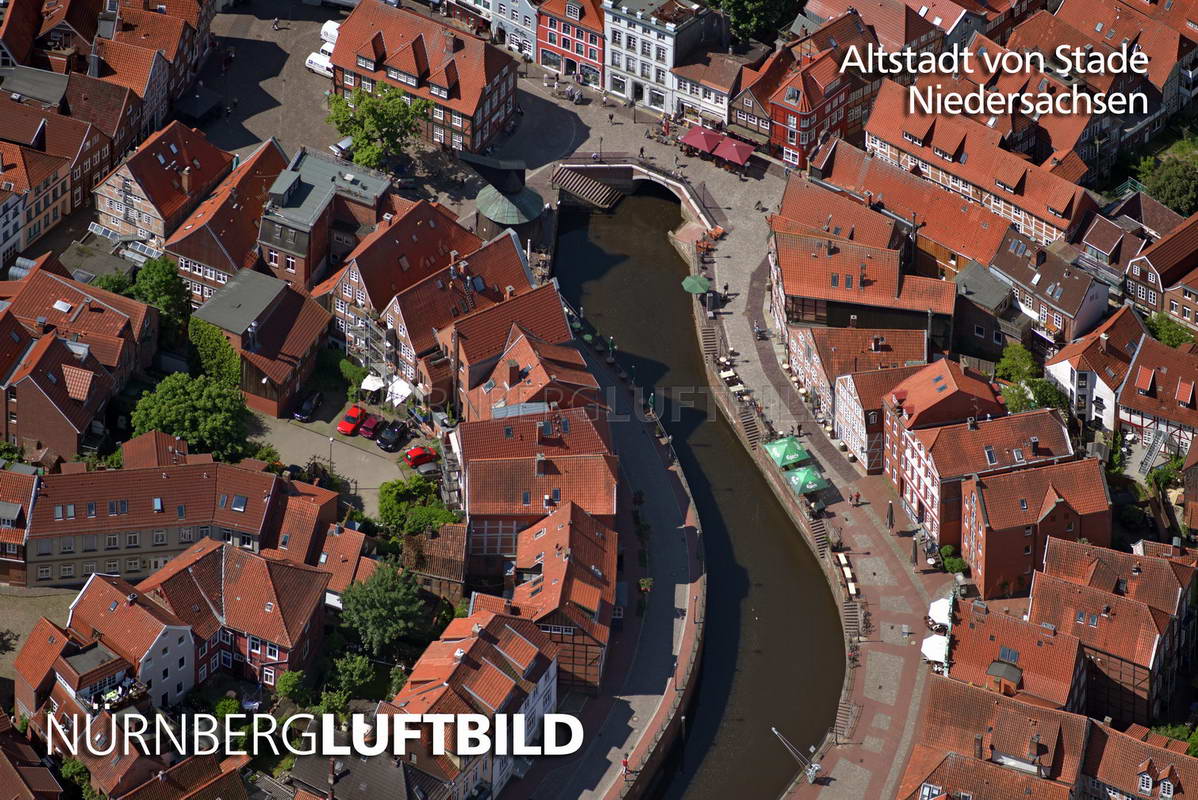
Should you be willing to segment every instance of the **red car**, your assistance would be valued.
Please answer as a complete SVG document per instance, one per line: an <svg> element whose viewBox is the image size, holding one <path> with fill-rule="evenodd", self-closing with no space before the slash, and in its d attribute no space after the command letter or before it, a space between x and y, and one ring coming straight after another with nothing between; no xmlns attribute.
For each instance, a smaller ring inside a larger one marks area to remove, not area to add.
<svg viewBox="0 0 1198 800"><path fill-rule="evenodd" d="M368 414L358 430L358 434L362 437L373 440L385 422L383 419L376 415Z"/></svg>
<svg viewBox="0 0 1198 800"><path fill-rule="evenodd" d="M351 436L357 433L359 428L365 420L368 415L360 406L354 405L349 410L345 416L338 424L337 429L338 433Z"/></svg>
<svg viewBox="0 0 1198 800"><path fill-rule="evenodd" d="M436 451L426 446L417 446L406 451L403 458L407 465L414 468L422 464L429 463L437 460L439 457Z"/></svg>

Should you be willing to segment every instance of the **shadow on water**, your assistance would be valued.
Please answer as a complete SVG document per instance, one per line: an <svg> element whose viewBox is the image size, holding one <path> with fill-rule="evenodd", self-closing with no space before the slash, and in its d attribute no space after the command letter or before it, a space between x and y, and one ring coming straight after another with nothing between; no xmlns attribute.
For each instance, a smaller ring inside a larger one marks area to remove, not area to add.
<svg viewBox="0 0 1198 800"><path fill-rule="evenodd" d="M774 725L802 749L819 742L833 721L843 673L842 635L834 601L816 561L717 409L707 403L704 372L691 318L690 298L679 285L687 270L665 237L680 221L679 203L669 192L651 184L623 200L612 214L566 213L561 220L557 275L564 295L606 337L614 337L621 365L654 397L656 409L666 421L696 500L703 528L709 577L704 650L698 694L687 714L687 741L669 758L655 797L692 800L740 797L771 799L782 793L798 767L769 730Z"/></svg>

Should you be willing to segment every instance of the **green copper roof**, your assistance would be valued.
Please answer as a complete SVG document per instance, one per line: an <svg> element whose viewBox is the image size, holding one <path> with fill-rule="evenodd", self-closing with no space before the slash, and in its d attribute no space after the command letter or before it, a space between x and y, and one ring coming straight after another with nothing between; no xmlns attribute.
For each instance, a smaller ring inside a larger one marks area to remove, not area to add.
<svg viewBox="0 0 1198 800"><path fill-rule="evenodd" d="M520 225L538 218L542 213L544 206L544 200L538 193L527 187L512 196L505 196L489 184L483 188L476 199L477 210L486 218L500 225Z"/></svg>

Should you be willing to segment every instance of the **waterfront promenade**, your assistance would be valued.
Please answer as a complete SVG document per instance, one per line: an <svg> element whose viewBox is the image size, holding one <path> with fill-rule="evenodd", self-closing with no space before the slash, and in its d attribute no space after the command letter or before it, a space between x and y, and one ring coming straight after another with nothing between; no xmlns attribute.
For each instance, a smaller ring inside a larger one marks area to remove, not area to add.
<svg viewBox="0 0 1198 800"><path fill-rule="evenodd" d="M850 700L860 711L847 740L833 745L821 754L823 779L813 786L796 780L788 796L826 800L892 796L909 752L927 671L919 652L928 602L947 591L950 579L941 573L914 573L910 561L912 529L887 482L880 476L863 477L823 435L780 367L776 332L770 341L757 341L752 324L769 322L764 306L768 276L764 260L768 230L765 214L755 209L757 200L776 210L786 181L781 166L775 163L746 180L699 159L680 156L676 164L681 175L713 197L729 232L715 250L714 286L728 285L732 301L715 320L730 348L740 353L736 368L776 429L785 432L802 423L805 440L840 493L829 505L828 528L837 530L847 545L874 625L861 646L861 659L852 676ZM566 156L641 152L663 169L673 169L678 150L645 137L645 131L657 122L639 109L634 123L631 109L602 106L599 102L561 108L544 87L534 66L531 77L520 80L526 116L521 129L493 155L527 160L530 166L530 184ZM610 732L606 723L600 740L591 742L581 756L586 765L556 767L542 785L562 788L558 796L599 797L604 788L613 789L612 772L620 773L621 752L635 749L632 761L636 765L648 745L641 729ZM648 698L633 692L588 703L587 722L615 712L616 705L664 710L662 697ZM626 470L634 468L624 448L638 445L634 425L617 436ZM888 500L895 500L896 536L886 531L885 516ZM630 475L630 484L638 488L661 484L649 476ZM601 753L608 753L608 769L601 777L593 774ZM863 505L853 508L842 498L854 491L862 492ZM654 525L663 530L686 529L675 511L675 520ZM646 643L653 620L652 603L640 644ZM785 730L785 714L780 714L779 727ZM695 335L690 329L669 335ZM518 797L547 796L536 791ZM812 742L796 742L803 751ZM675 583L677 606L683 605ZM655 552L653 564L663 567ZM788 757L779 745L779 758Z"/></svg>

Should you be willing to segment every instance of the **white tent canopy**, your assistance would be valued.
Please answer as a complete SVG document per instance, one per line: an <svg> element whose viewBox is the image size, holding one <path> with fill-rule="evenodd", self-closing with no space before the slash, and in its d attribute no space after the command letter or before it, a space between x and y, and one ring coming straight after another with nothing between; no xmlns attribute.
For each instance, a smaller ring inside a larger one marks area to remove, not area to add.
<svg viewBox="0 0 1198 800"><path fill-rule="evenodd" d="M938 663L946 663L948 655L949 641L948 637L943 635L931 635L924 639L921 646L921 652L926 660Z"/></svg>
<svg viewBox="0 0 1198 800"><path fill-rule="evenodd" d="M414 391L414 387L408 382L401 378L394 378L391 383L388 389L387 398L388 403L394 406L397 406L404 402Z"/></svg>
<svg viewBox="0 0 1198 800"><path fill-rule="evenodd" d="M385 384L382 378L373 374L369 374L364 379L361 385L361 389L368 392L375 391L383 388Z"/></svg>
<svg viewBox="0 0 1198 800"><path fill-rule="evenodd" d="M931 603L928 610L928 615L935 624L943 625L947 626L951 624L951 598L940 598Z"/></svg>

